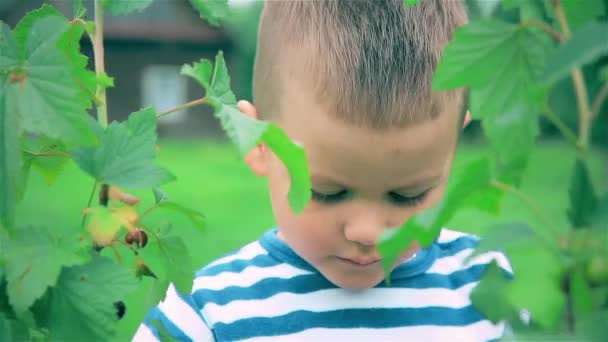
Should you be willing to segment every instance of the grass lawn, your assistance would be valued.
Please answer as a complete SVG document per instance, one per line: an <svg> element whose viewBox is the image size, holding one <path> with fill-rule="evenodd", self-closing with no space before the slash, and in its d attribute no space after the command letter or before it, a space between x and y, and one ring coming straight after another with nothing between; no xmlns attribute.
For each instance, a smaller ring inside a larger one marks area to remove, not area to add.
<svg viewBox="0 0 608 342"><path fill-rule="evenodd" d="M209 261L256 238L274 223L264 179L256 178L247 168L234 147L217 143L191 142L162 142L158 162L173 172L179 180L161 187L173 200L203 212L208 221L202 234L185 219L167 212L154 214L149 218L158 224L164 220L172 223L172 232L182 235L192 254L194 267L199 268ZM49 187L37 170L31 173L26 196L18 207L19 223L42 224L60 230L78 228L81 218L80 211L85 207L94 182L77 169L71 162L65 169L55 184ZM551 220L561 227L565 227L567 222L565 211L568 205L568 194L567 189L575 155L568 146L557 143L545 143L534 153L524 179L523 192L532 197ZM535 223L537 218L516 198L508 195L504 202L502 213L497 219L473 210L461 211L448 226L452 228L481 234L493 222L526 220ZM127 301L127 315L121 323L121 339L127 339L132 332L126 326L139 321L144 313L145 294L151 283L145 282L139 291ZM602 189L608 189L607 165L608 159L607 151L594 151L590 166L593 180ZM475 145L462 145L459 149L455 168L485 152L482 147ZM144 202L140 204L141 212L153 201L151 191L137 191Z"/></svg>

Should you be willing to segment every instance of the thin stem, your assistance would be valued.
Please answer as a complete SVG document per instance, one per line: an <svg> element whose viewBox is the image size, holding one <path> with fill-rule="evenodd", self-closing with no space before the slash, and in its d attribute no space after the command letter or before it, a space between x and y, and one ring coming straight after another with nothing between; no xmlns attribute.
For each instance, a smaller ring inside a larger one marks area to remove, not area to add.
<svg viewBox="0 0 608 342"><path fill-rule="evenodd" d="M53 152L35 152L24 150L21 151L23 152L30 155L38 157L50 156L63 157L67 158L71 158L71 155L67 153L59 151Z"/></svg>
<svg viewBox="0 0 608 342"><path fill-rule="evenodd" d="M103 22L104 10L100 0L95 0L95 25L96 27L93 42L93 48L95 64L95 69L98 76L101 76L105 71L104 56L103 33L104 29ZM97 105L97 118L102 127L106 128L108 124L107 109L107 104L105 87L98 84L96 92L96 98L100 99L101 103Z"/></svg>
<svg viewBox="0 0 608 342"><path fill-rule="evenodd" d="M581 152L585 154L589 141L589 134L591 126L591 111L589 107L589 100L585 82L581 69L578 67L572 70L571 75L574 85L577 101L579 120L579 125L578 140ZM562 6L560 0L554 0L554 5L556 14L564 39L568 39L571 35L570 29Z"/></svg>
<svg viewBox="0 0 608 342"><path fill-rule="evenodd" d="M560 33L551 27L551 26L544 22L536 19L527 19L520 24L523 26L535 26L541 29L552 36L556 40L560 42L562 42L564 39Z"/></svg>
<svg viewBox="0 0 608 342"><path fill-rule="evenodd" d="M564 137L575 147L579 149L578 141L577 137L573 131L561 119L548 105L544 113L544 114L547 119L552 122Z"/></svg>
<svg viewBox="0 0 608 342"><path fill-rule="evenodd" d="M592 103L591 110L591 120L594 120L598 115L601 108L602 104L607 97L608 99L608 82L606 82L596 96Z"/></svg>
<svg viewBox="0 0 608 342"><path fill-rule="evenodd" d="M97 181L95 181L91 192L88 200L86 208L90 208L92 201L98 185ZM84 213L82 219L81 223L81 227L85 228L84 227L86 216L88 214Z"/></svg>
<svg viewBox="0 0 608 342"><path fill-rule="evenodd" d="M137 224L146 216L155 210L159 208L158 204L155 204L142 213L138 218L136 224Z"/></svg>
<svg viewBox="0 0 608 342"><path fill-rule="evenodd" d="M207 100L208 99L205 97L198 99L176 107L165 111L161 113L157 114L157 118L160 118L171 113L184 109L192 107L203 104L207 101Z"/></svg>
<svg viewBox="0 0 608 342"><path fill-rule="evenodd" d="M544 226L546 226L553 238L551 239L543 235L538 237L542 237L550 248L554 248L556 244L551 242L559 242L559 238L560 234L556 231L555 227L558 226L548 220L536 202L527 195L516 188L508 184L507 184L494 180L490 184L494 187L505 192L513 195L521 201L528 206L528 207L535 215ZM544 230L536 230L538 234L540 231L544 232Z"/></svg>

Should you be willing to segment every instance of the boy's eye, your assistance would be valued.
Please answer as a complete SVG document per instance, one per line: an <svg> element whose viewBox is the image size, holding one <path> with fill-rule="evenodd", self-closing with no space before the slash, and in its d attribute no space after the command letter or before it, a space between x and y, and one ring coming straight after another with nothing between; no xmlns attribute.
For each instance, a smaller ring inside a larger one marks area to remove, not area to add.
<svg viewBox="0 0 608 342"><path fill-rule="evenodd" d="M394 192L390 192L388 195L391 201L394 203L398 205L409 206L416 206L422 202L423 202L425 198L428 193L428 191L427 191L415 196L407 196Z"/></svg>
<svg viewBox="0 0 608 342"><path fill-rule="evenodd" d="M311 188L312 198L312 199L319 202L328 203L335 203L345 199L348 194L348 190L342 190L335 192L330 193L326 193L318 192L312 189Z"/></svg>

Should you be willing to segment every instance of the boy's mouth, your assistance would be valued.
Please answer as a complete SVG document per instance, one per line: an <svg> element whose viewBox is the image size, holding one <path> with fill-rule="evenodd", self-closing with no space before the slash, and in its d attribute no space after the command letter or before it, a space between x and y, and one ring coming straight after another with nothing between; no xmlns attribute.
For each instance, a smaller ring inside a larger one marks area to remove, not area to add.
<svg viewBox="0 0 608 342"><path fill-rule="evenodd" d="M368 258L370 257L364 258L346 258L338 257L338 259L347 263L357 266L363 267L373 265L380 262L381 259L376 257Z"/></svg>

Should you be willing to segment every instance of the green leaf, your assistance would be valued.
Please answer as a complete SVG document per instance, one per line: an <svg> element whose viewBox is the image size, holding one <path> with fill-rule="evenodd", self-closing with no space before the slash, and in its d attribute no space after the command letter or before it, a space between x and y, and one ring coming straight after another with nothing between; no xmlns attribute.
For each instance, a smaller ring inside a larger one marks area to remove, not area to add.
<svg viewBox="0 0 608 342"><path fill-rule="evenodd" d="M77 18L84 19L86 18L87 12L86 8L85 8L83 0L73 0L73 6L72 4L73 12L73 18Z"/></svg>
<svg viewBox="0 0 608 342"><path fill-rule="evenodd" d="M586 163L582 159L577 159L575 163L570 184L569 192L570 202L570 208L568 211L568 216L574 228L581 228L586 227L591 224L591 218L598 204L598 199L596 195L591 181Z"/></svg>
<svg viewBox="0 0 608 342"><path fill-rule="evenodd" d="M587 316L580 319L577 317L575 324L576 324L575 329L577 338L581 340L590 341L606 341L608 338L608 331L606 328L606 322L608 322L608 312L607 308L602 310L599 310Z"/></svg>
<svg viewBox="0 0 608 342"><path fill-rule="evenodd" d="M487 117L482 121L482 126L485 134L490 142L493 149L496 153L501 163L507 165L523 160L526 160L534 147L540 130L537 115L532 115L523 107L512 107L511 109L500 114Z"/></svg>
<svg viewBox="0 0 608 342"><path fill-rule="evenodd" d="M9 87L9 94L16 104L14 109L18 114L23 122L25 130L61 140L67 143L82 144L88 144L95 141L93 133L87 123L87 115L86 108L90 107L90 100L82 96L82 92L73 75L75 68L58 46L60 40L69 27L67 20L56 10L50 6L43 6L40 10L30 12L16 27L15 32L24 62L25 76L24 80L18 83L12 83Z"/></svg>
<svg viewBox="0 0 608 342"><path fill-rule="evenodd" d="M123 15L131 13L135 11L141 11L148 7L155 0L137 0L135 1L131 0L127 1L123 0L101 0L102 4L107 11L114 15Z"/></svg>
<svg viewBox="0 0 608 342"><path fill-rule="evenodd" d="M49 286L54 286L62 267L81 264L87 261L87 255L81 252L82 247L74 236L73 239L51 235L47 229L36 227L29 227L16 230L15 234L5 244L7 249L6 253L7 261L6 268L9 300L16 313L20 314L25 312L36 300L42 296Z"/></svg>
<svg viewBox="0 0 608 342"><path fill-rule="evenodd" d="M173 282L177 290L183 293L190 293L194 276L194 271L189 253L181 237L175 236L163 236L148 244L145 249L141 249L140 252L149 268L159 277L159 283L166 286L161 290L165 291L169 282Z"/></svg>
<svg viewBox="0 0 608 342"><path fill-rule="evenodd" d="M503 270L494 261L488 265L480 282L474 289L471 295L471 299L475 308L480 311L491 321L495 323L509 317L513 317L516 311L505 295L510 281Z"/></svg>
<svg viewBox="0 0 608 342"><path fill-rule="evenodd" d="M499 250L508 252L510 250L514 247L518 247L523 244L527 244L531 240L536 238L534 232L528 224L524 223L501 223L493 226L486 230L486 232L475 250L475 253L470 257L491 251L495 251Z"/></svg>
<svg viewBox="0 0 608 342"><path fill-rule="evenodd" d="M505 9L520 8L520 17L522 21L525 20L534 18L543 19L544 13L544 7L542 1L516 0L503 0L503 6Z"/></svg>
<svg viewBox="0 0 608 342"><path fill-rule="evenodd" d="M545 37L536 30L489 19L475 22L461 27L456 30L454 39L447 47L434 75L433 90L445 90L459 87L470 86L477 96L471 98L471 112L474 117L481 118L497 115L523 105L529 112L533 112L539 104L538 88L535 83L538 76L544 65L546 50Z"/></svg>
<svg viewBox="0 0 608 342"><path fill-rule="evenodd" d="M29 335L28 328L23 322L8 318L1 310L0 313L0 341L30 341L31 339Z"/></svg>
<svg viewBox="0 0 608 342"><path fill-rule="evenodd" d="M158 188L154 188L153 191L154 196L155 200L155 204L158 204L167 201L171 200L170 199L168 195Z"/></svg>
<svg viewBox="0 0 608 342"><path fill-rule="evenodd" d="M228 0L190 0L192 5L200 14L201 18L206 19L208 23L214 26L219 26L221 20L225 18L229 14Z"/></svg>
<svg viewBox="0 0 608 342"><path fill-rule="evenodd" d="M22 159L18 146L19 142L18 138L21 133L21 127L18 119L14 111L10 110L9 106L12 99L7 95L6 88L7 77L0 74L0 187L3 191L0 191L0 225L12 226L14 218L15 203L22 183L21 178Z"/></svg>
<svg viewBox="0 0 608 342"><path fill-rule="evenodd" d="M570 28L573 32L577 30L588 22L601 16L606 14L606 8L603 0L584 0L584 4L579 0L562 0L560 1Z"/></svg>
<svg viewBox="0 0 608 342"><path fill-rule="evenodd" d="M565 306L565 298L561 290L561 277L563 270L563 266L559 257L554 251L546 248L544 244L539 244L536 239L529 239L526 244L523 240L509 246L509 260L512 266L515 276L508 289L506 294L513 306L519 309L527 309L530 313L532 319L545 329L555 330L559 323Z"/></svg>
<svg viewBox="0 0 608 342"><path fill-rule="evenodd" d="M154 162L156 138L156 117L154 109L148 108L138 112L132 113L126 123L112 122L106 130L99 146L78 148L72 151L73 160L86 172L102 183L106 183L126 188L147 188L156 186L173 180L174 176L164 169L157 166Z"/></svg>
<svg viewBox="0 0 608 342"><path fill-rule="evenodd" d="M58 47L64 54L68 58L73 78L78 86L78 94L79 102L85 105L85 109L89 109L93 106L91 100L95 95L96 91L96 87L99 82L95 72L88 69L88 58L81 53L80 44L81 38L84 33L85 28L80 25L71 25L70 27L60 39L58 43ZM103 76L107 77L104 72Z"/></svg>
<svg viewBox="0 0 608 342"><path fill-rule="evenodd" d="M137 282L133 274L126 268L117 264L110 259L94 255L92 262L85 265L66 268L62 271L56 286L50 289L42 300L34 306L34 314L40 326L49 328L50 340L67 341L104 341L111 340L116 326L116 312L113 303L123 299L136 288Z"/></svg>
<svg viewBox="0 0 608 342"><path fill-rule="evenodd" d="M19 48L15 37L9 26L4 23L0 21L0 75L6 69L12 68L19 64L20 60L19 53Z"/></svg>
<svg viewBox="0 0 608 342"><path fill-rule="evenodd" d="M404 4L404 5L409 6L413 6L419 3L422 0L403 0Z"/></svg>
<svg viewBox="0 0 608 342"><path fill-rule="evenodd" d="M206 89L208 102L215 107L215 114L220 120L223 128L232 141L238 148L243 156L260 143L266 144L279 158L285 164L291 179L291 185L288 196L289 202L294 212L300 213L310 199L311 193L310 174L304 149L299 145L291 141L281 128L272 123L254 119L241 113L236 106L236 99L230 88L230 79L221 51L217 56L213 72L211 72L211 63L205 60L191 66L187 65L182 68L182 74L193 77Z"/></svg>
<svg viewBox="0 0 608 342"><path fill-rule="evenodd" d="M389 271L396 259L412 242L417 241L424 247L429 246L441 232L441 228L450 220L459 208L468 207L468 197L489 189L492 176L490 159L483 157L469 163L461 170L452 176L443 200L437 205L415 215L396 230L390 230L379 239L379 250L382 257L382 262L388 282ZM492 201L499 201L501 196L493 196L487 198Z"/></svg>
<svg viewBox="0 0 608 342"><path fill-rule="evenodd" d="M184 215L190 219L193 224L202 230L205 226L205 218L203 214L195 210L194 210L173 202L164 201L158 204L159 208L171 210Z"/></svg>
<svg viewBox="0 0 608 342"><path fill-rule="evenodd" d="M590 314L594 311L594 305L593 298L590 287L586 280L583 268L579 267L574 270L572 275L571 284L571 289L574 313L577 319L581 319Z"/></svg>
<svg viewBox="0 0 608 342"><path fill-rule="evenodd" d="M25 167L34 167L42 173L49 185L54 182L69 160L69 155L67 154L65 145L59 141L45 137L39 137L23 136L21 139L21 146L23 159Z"/></svg>
<svg viewBox="0 0 608 342"><path fill-rule="evenodd" d="M552 83L560 80L568 76L573 68L582 66L595 61L608 53L608 23L594 21L588 23L575 33L565 42L552 51L548 59L543 76L543 80L548 83Z"/></svg>

